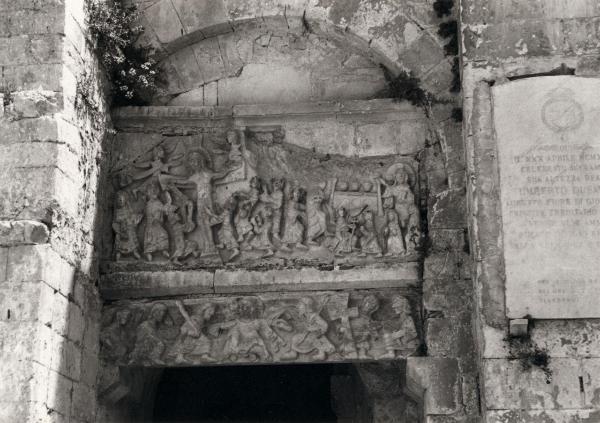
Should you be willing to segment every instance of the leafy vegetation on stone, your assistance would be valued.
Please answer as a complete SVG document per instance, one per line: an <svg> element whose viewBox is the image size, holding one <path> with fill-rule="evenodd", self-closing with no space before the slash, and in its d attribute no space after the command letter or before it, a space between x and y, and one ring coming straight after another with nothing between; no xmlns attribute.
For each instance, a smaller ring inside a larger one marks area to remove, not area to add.
<svg viewBox="0 0 600 423"><path fill-rule="evenodd" d="M136 44L144 28L135 24L139 19L139 12L135 6L124 6L118 1L108 3L101 0L89 0L87 4L88 10L88 25L95 51L105 69L108 78L112 85L113 103L117 105L142 105L147 104L149 100L158 89L157 85L160 74L158 64L152 58L152 52L150 48Z"/></svg>

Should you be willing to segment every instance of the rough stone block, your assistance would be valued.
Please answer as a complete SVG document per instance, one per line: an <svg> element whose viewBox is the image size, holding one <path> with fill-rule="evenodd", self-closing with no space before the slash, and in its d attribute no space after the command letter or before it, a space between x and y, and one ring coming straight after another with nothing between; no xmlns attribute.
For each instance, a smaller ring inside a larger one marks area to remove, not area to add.
<svg viewBox="0 0 600 423"><path fill-rule="evenodd" d="M305 102L311 99L311 92L310 76L304 72L291 65L286 66L280 65L276 67L265 64L249 64L244 67L239 77L219 80L218 93L219 97L218 104L223 105L269 103L273 104L284 103ZM265 73L269 75L268 79L264 78Z"/></svg>
<svg viewBox="0 0 600 423"><path fill-rule="evenodd" d="M5 116L10 120L18 120L28 118L37 118L49 114L53 114L61 110L62 103L62 99L60 94L53 91L35 90L28 90L26 91L18 91L11 95L11 101L8 107L5 107Z"/></svg>
<svg viewBox="0 0 600 423"><path fill-rule="evenodd" d="M221 24L229 21L225 8L224 2L220 1L208 2L192 2L185 0L174 0L173 5L178 14L181 18L181 22L183 26L185 33L189 34L195 31L206 29L210 29L210 27Z"/></svg>
<svg viewBox="0 0 600 423"><path fill-rule="evenodd" d="M58 34L45 34L43 35L17 35L10 37L0 37L0 64L7 65L18 65L49 64L61 63L62 46L63 40L62 35Z"/></svg>
<svg viewBox="0 0 600 423"><path fill-rule="evenodd" d="M6 280L8 255L9 249L4 247L0 247L0 284L4 282Z"/></svg>
<svg viewBox="0 0 600 423"><path fill-rule="evenodd" d="M10 247L8 257L6 282L13 284L17 284L23 282L43 281L51 287L59 291L63 296L67 297L73 292L73 288L75 269L68 263L55 253L49 245L37 245L35 246L26 246Z"/></svg>
<svg viewBox="0 0 600 423"><path fill-rule="evenodd" d="M78 306L71 302L69 302L68 306L68 324L67 337L76 344L81 344L83 340L83 337L85 329L85 319L81 309Z"/></svg>
<svg viewBox="0 0 600 423"><path fill-rule="evenodd" d="M439 228L446 229L458 229L467 227L466 215L464 211L467 210L466 197L464 189L452 189L438 194L430 200L429 209L430 210L429 221L430 228L435 229Z"/></svg>
<svg viewBox="0 0 600 423"><path fill-rule="evenodd" d="M484 361L483 379L494 383L485 383L485 395L487 407L491 409L514 409L518 408L530 410L541 409L572 409L585 408L589 405L581 391L581 383L586 392L591 393L600 388L600 382L590 375L596 375L599 368L599 359L588 359L580 360L560 358L551 358L549 365L551 373L550 379L541 369L534 367L528 370L524 370L519 360L493 359Z"/></svg>
<svg viewBox="0 0 600 423"><path fill-rule="evenodd" d="M4 71L3 78L6 85L12 87L15 91L40 89L54 91L62 91L62 86L63 66L59 63L54 63L50 64L36 64L20 65L8 64L3 67Z"/></svg>
<svg viewBox="0 0 600 423"><path fill-rule="evenodd" d="M55 167L42 167L40 168L5 168L0 170L0 182L2 186L0 190L0 218L6 219L21 219L45 221L49 220L50 210L58 207L70 216L77 216L79 197L72 193L78 193L81 187Z"/></svg>
<svg viewBox="0 0 600 423"><path fill-rule="evenodd" d="M51 322L54 296L54 291L46 284L39 282L26 282L17 284L0 285L0 303L2 307L0 314L0 319L8 322L33 321L39 320L43 324Z"/></svg>
<svg viewBox="0 0 600 423"><path fill-rule="evenodd" d="M458 363L455 359L445 358L415 357L409 357L407 360L407 384L411 392L417 393L421 392L423 396L423 405L425 415L431 414L446 415L453 414L459 410L461 400Z"/></svg>
<svg viewBox="0 0 600 423"><path fill-rule="evenodd" d="M73 387L73 381L55 371L49 370L46 385L48 389L46 401L46 404L48 408L55 411L68 418L70 415L72 405Z"/></svg>
<svg viewBox="0 0 600 423"><path fill-rule="evenodd" d="M444 279L448 278L455 279L459 279L460 274L457 265L458 261L457 258L458 254L453 251L448 251L429 255L431 256L425 258L424 267L423 278L428 279Z"/></svg>
<svg viewBox="0 0 600 423"><path fill-rule="evenodd" d="M58 33L62 32L65 18L64 13L64 6L50 1L49 4L41 3L37 5L41 8L36 10L28 9L22 9L11 11L10 13L4 12L0 14L0 36L4 37L16 35L31 34L45 34ZM20 5L21 2L14 2Z"/></svg>
<svg viewBox="0 0 600 423"><path fill-rule="evenodd" d="M467 236L465 229L434 229L429 231L429 237L431 241L432 250L436 252L445 251L464 251L468 249L466 236Z"/></svg>
<svg viewBox="0 0 600 423"><path fill-rule="evenodd" d="M96 411L97 407L96 398L97 398L95 389L79 383L73 385L73 392L71 416L71 423L76 419L85 422L93 422Z"/></svg>
<svg viewBox="0 0 600 423"><path fill-rule="evenodd" d="M23 244L43 244L48 242L49 232L48 227L44 224L37 221L26 220L24 221L0 221L0 246L11 246ZM0 151L3 149L0 145Z"/></svg>
<svg viewBox="0 0 600 423"><path fill-rule="evenodd" d="M99 358L97 354L84 349L82 352L80 382L81 383L89 387L96 387L99 365Z"/></svg>
<svg viewBox="0 0 600 423"><path fill-rule="evenodd" d="M471 358L473 341L471 333L471 327L470 316L458 318L430 318L425 321L425 327L428 356L435 357L466 357Z"/></svg>
<svg viewBox="0 0 600 423"><path fill-rule="evenodd" d="M472 291L473 289L471 280L459 280L453 281L446 279L424 279L423 284L423 305L426 310L441 312L445 317L458 316L465 313L469 313L473 296Z"/></svg>
<svg viewBox="0 0 600 423"><path fill-rule="evenodd" d="M397 121L393 122L361 125L357 125L356 136L357 148L365 154L372 155L401 154L414 154L421 150L425 147L426 131L425 121ZM403 142L399 142L400 138Z"/></svg>
<svg viewBox="0 0 600 423"><path fill-rule="evenodd" d="M202 41L193 45L191 48L193 53L190 59L196 62L199 67L202 78L199 82L200 85L218 80L226 76L225 65L218 38L214 37Z"/></svg>
<svg viewBox="0 0 600 423"><path fill-rule="evenodd" d="M63 337L55 334L54 347L50 369L71 380L75 381L79 381L81 372L81 364L82 352L80 347Z"/></svg>
<svg viewBox="0 0 600 423"><path fill-rule="evenodd" d="M535 344L548 351L549 355L553 357L577 357L600 358L600 323L597 319L591 320L536 320L530 332L532 340Z"/></svg>
<svg viewBox="0 0 600 423"><path fill-rule="evenodd" d="M168 43L173 41L185 34L185 30L181 24L181 22L171 0L161 0L144 9L144 16L161 43Z"/></svg>

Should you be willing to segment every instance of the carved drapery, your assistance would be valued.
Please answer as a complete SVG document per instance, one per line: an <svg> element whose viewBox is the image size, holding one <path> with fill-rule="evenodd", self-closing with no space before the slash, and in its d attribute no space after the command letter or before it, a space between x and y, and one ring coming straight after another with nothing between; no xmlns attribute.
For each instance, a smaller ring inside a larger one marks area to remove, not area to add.
<svg viewBox="0 0 600 423"><path fill-rule="evenodd" d="M138 270L158 265L198 267L217 266L224 263L240 266L274 265L292 263L312 265L325 264L360 264L391 261L413 261L418 259L422 236L417 162L405 156L355 158L320 154L284 142L286 136L279 128L255 131L243 129L226 131L220 143L198 136L166 138L131 162L122 164L113 172L116 189L113 219L115 267L122 270Z"/></svg>

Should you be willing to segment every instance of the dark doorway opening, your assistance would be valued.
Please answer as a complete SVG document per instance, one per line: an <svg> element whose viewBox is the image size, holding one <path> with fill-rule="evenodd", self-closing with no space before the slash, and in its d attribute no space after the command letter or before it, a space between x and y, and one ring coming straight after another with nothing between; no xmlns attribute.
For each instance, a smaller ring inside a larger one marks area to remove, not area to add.
<svg viewBox="0 0 600 423"><path fill-rule="evenodd" d="M160 422L306 422L331 423L339 421L332 409L331 388L331 377L342 370L339 365L320 364L316 365L231 366L223 367L171 368L165 370L159 383L154 406L154 422Z"/></svg>

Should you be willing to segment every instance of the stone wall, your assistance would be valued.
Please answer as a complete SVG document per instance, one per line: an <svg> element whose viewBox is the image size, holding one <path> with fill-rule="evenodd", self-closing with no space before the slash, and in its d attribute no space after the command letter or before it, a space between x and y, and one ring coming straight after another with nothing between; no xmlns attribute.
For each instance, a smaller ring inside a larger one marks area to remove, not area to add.
<svg viewBox="0 0 600 423"><path fill-rule="evenodd" d="M528 348L531 357L549 355L548 373L538 366L522 366L519 341L510 341L505 308L505 288L497 155L492 118L491 84L503 84L512 78L546 74L570 74L597 77L600 63L598 45L598 3L594 1L553 1L549 2L462 0L461 12L463 97L465 114L464 134L468 165L470 230L476 295L475 300L484 415L488 423L529 422L598 422L600 418L596 399L599 388L596 378L598 365L597 320L543 320L530 322Z"/></svg>
<svg viewBox="0 0 600 423"><path fill-rule="evenodd" d="M51 421L92 422L94 417L100 303L95 282L97 274L94 247L97 222L96 205L100 192L99 183L106 108L95 61L85 40L83 2L0 1L0 99L0 298L0 422L47 422Z"/></svg>
<svg viewBox="0 0 600 423"><path fill-rule="evenodd" d="M144 12L140 23L147 29L142 42L153 45L168 72L170 95L185 93L175 104L199 105L203 98L205 105L257 103L261 102L246 97L259 95L280 102L307 101L317 99L366 99L382 88L382 73L376 69L381 63L395 71L402 69L414 72L428 90L443 98L450 98L448 90L452 82L452 60L444 55L443 45L446 41L437 34L439 21L430 2L422 0L384 1L307 1L262 2L242 0L212 2L209 8L204 1L132 0Z"/></svg>

